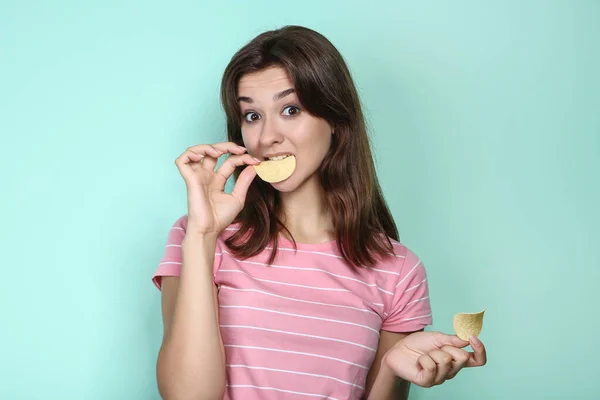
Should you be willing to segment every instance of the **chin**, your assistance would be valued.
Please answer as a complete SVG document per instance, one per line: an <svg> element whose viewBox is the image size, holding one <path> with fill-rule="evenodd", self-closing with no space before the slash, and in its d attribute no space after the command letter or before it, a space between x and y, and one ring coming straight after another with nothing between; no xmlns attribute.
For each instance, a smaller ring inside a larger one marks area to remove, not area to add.
<svg viewBox="0 0 600 400"><path fill-rule="evenodd" d="M314 180L318 178L316 173L311 175L307 178L305 174L297 173L301 171L295 171L290 177L282 181L275 183L271 183L272 187L278 191L283 193L287 193L292 192L300 188L310 184Z"/></svg>
<svg viewBox="0 0 600 400"><path fill-rule="evenodd" d="M271 183L272 187L278 191L284 193L291 192L295 190L299 187L299 183L296 178L294 174L293 173L290 177L282 181L274 183Z"/></svg>

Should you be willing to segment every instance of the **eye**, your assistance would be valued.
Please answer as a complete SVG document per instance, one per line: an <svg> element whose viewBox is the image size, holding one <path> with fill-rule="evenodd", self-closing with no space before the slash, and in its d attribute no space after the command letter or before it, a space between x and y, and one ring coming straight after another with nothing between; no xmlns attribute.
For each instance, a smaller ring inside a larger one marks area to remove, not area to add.
<svg viewBox="0 0 600 400"><path fill-rule="evenodd" d="M294 106L288 106L284 108L283 113L286 116L292 116L297 115L300 111L300 109L298 107Z"/></svg>
<svg viewBox="0 0 600 400"><path fill-rule="evenodd" d="M243 115L245 121L251 123L260 119L260 115L258 113L254 112L248 112Z"/></svg>

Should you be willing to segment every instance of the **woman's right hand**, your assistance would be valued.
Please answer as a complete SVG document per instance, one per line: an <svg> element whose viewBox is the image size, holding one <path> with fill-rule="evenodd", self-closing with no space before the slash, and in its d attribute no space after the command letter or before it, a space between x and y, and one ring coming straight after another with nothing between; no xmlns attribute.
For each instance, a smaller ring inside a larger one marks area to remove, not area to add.
<svg viewBox="0 0 600 400"><path fill-rule="evenodd" d="M260 161L246 153L246 149L231 142L210 145L204 144L191 147L178 157L175 162L187 186L188 214L188 223L187 232L216 237L232 222L243 207L248 189L256 174L255 170L252 166L260 163ZM237 166L249 165L240 174L233 189L230 194L224 192L226 182ZM218 158L225 154L231 155L215 170Z"/></svg>

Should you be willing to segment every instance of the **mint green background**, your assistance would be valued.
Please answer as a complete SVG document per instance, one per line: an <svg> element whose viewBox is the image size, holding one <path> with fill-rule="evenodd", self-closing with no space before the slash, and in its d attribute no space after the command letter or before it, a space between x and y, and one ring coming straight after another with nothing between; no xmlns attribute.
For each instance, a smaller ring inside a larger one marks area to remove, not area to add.
<svg viewBox="0 0 600 400"><path fill-rule="evenodd" d="M185 210L185 188L172 161L189 145L223 139L224 126L217 95L220 76L232 53L260 31L291 23L308 25L327 35L347 58L361 92L375 143L379 174L405 243L421 256L428 270L436 329L451 332L452 313L488 308L481 338L488 347L489 363L485 368L466 370L444 385L430 389L413 388L411 399L600 399L598 338L600 205L600 1L435 1L325 2L194 2L91 1L0 2L0 138L2 255L0 390L1 399L158 399L153 368L161 337L159 293L149 279L159 260L169 227Z"/></svg>

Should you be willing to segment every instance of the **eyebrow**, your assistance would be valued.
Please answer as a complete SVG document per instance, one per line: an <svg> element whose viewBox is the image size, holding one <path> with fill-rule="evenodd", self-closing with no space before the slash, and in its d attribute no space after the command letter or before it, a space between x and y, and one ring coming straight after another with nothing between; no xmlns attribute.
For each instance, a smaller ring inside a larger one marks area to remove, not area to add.
<svg viewBox="0 0 600 400"><path fill-rule="evenodd" d="M294 88L290 88L283 91L276 93L273 97L273 101L277 101L291 94L296 93L296 91ZM237 100L239 102L253 103L253 99L249 97L240 96Z"/></svg>

